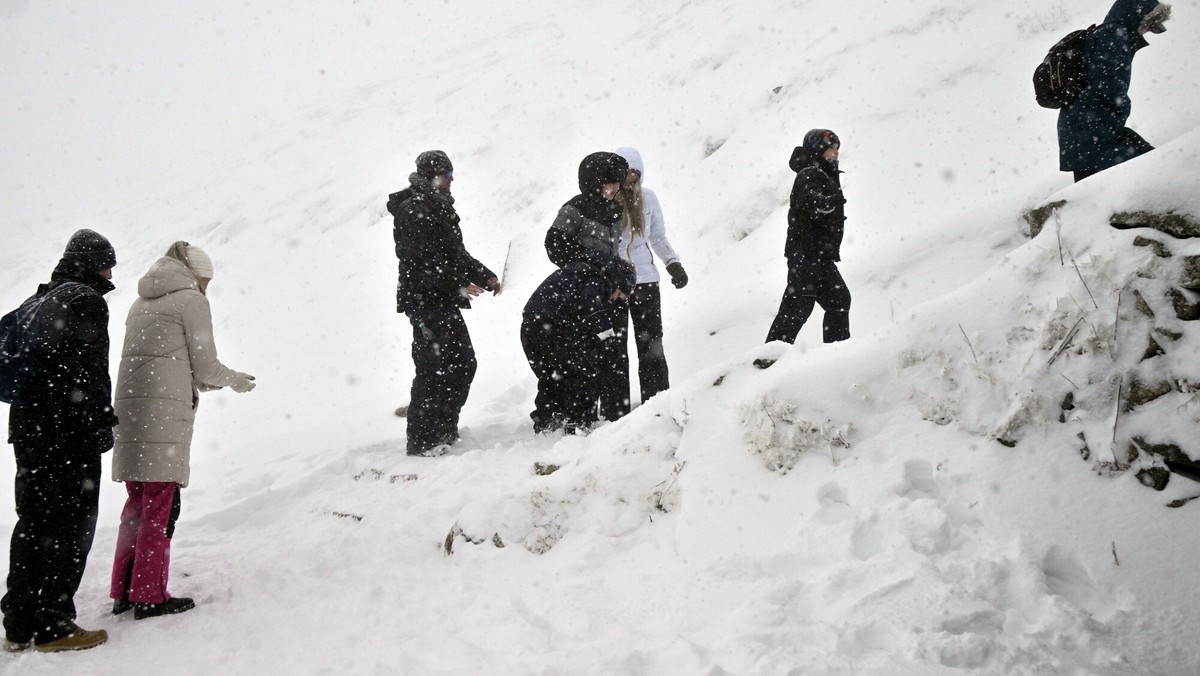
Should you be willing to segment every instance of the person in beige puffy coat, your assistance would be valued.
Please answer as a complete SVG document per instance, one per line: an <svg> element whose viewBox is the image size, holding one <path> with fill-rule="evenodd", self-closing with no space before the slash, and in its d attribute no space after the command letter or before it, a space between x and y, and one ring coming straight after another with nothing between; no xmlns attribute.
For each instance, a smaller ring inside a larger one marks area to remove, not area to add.
<svg viewBox="0 0 1200 676"><path fill-rule="evenodd" d="M120 423L115 429L112 479L126 483L128 498L122 512L111 583L114 615L133 609L136 619L183 612L195 606L191 598L171 597L167 591L170 541L179 512L180 489L188 485L190 448L199 392L228 387L239 393L254 389L253 377L229 368L219 361L213 337L212 317L206 291L214 272L211 259L201 248L179 241L138 281L138 298L130 308L113 402Z"/></svg>

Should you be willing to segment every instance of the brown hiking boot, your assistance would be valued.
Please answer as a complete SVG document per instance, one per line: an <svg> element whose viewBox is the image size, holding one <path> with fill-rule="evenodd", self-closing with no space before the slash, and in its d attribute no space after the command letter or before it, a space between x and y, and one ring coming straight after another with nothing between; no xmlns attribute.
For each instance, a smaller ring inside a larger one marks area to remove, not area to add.
<svg viewBox="0 0 1200 676"><path fill-rule="evenodd" d="M104 629L92 631L86 630L77 626L74 632L62 638L42 644L36 644L35 649L39 652L52 652L83 650L98 646L106 642L109 637Z"/></svg>

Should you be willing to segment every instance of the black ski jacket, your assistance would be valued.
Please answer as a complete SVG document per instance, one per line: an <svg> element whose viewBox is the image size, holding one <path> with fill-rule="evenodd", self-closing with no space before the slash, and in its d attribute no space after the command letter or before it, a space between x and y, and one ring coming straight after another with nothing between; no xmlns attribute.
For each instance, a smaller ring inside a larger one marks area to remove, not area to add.
<svg viewBox="0 0 1200 676"><path fill-rule="evenodd" d="M435 190L427 179L414 174L410 178L410 187L390 195L387 208L394 218L395 253L398 259L397 312L405 312L423 309L470 308L470 300L460 291L472 283L492 291L489 282L497 275L466 251L452 197Z"/></svg>
<svg viewBox="0 0 1200 676"><path fill-rule="evenodd" d="M113 447L112 427L118 422L112 408L112 386L109 371L109 310L103 296L115 288L111 282L72 259L64 257L53 271L50 282L40 286L36 294L25 302L37 304L22 327L26 340L35 341L43 371L41 386L34 396L36 403L11 406L9 424L9 442L46 447L73 447L84 453L103 453Z"/></svg>
<svg viewBox="0 0 1200 676"><path fill-rule="evenodd" d="M798 146L794 151L790 163L791 168L797 172L791 195L785 253L786 257L821 258L840 262L840 245L843 238L845 217L844 208L845 200L840 183L840 172L834 164Z"/></svg>

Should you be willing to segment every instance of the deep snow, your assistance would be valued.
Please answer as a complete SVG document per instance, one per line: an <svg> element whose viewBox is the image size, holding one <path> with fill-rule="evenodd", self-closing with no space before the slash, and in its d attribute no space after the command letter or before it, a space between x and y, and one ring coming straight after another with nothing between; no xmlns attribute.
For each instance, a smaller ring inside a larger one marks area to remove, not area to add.
<svg viewBox="0 0 1200 676"><path fill-rule="evenodd" d="M1166 510L1167 501L1200 493L1200 486L1177 477L1163 494L1141 487L1131 474L1103 477L1079 457L1071 427L1037 419L1009 449L991 433L1024 397L1063 386L1044 346L1063 307L1096 293L1098 335L1115 314L1115 288L1141 262L1130 233L1105 226L1113 210L1174 208L1198 214L1195 53L1200 1L1177 0L1169 30L1136 57L1131 124L1160 149L1077 186L1057 170L1053 113L1036 108L1028 78L1047 47L1067 31L1102 19L1109 3L878 1L870 5L776 0L489 4L466 2L259 5L244 2L67 4L0 1L0 149L6 244L0 252L0 299L8 309L46 278L71 231L92 226L118 246L111 332L118 346L137 278L177 238L203 245L218 266L211 294L222 361L259 377L254 393L204 396L172 562L172 591L198 599L196 611L145 623L108 616L107 584L122 486L105 482L99 533L77 601L82 626L108 628L111 642L86 654L3 656L0 673L264 673L1194 674L1200 671L1200 597L1190 575L1200 552L1193 506ZM558 206L575 193L575 166L585 153L637 145L692 283L662 290L673 389L586 438L533 438L528 417L535 385L517 342L520 306L550 268L540 241ZM402 186L417 152L443 147L456 162L454 189L469 251L497 269L511 240L506 291L466 313L481 363L454 456L420 461L402 455L404 426L390 411L408 398L407 323L393 311L394 272L385 194ZM842 269L854 296L851 342L822 346L817 313L794 348L761 345L782 290L789 152L806 129L830 126L842 136L848 220ZM1029 240L1019 216L1026 207L1066 197L1059 229ZM1196 428L1196 402L1163 414L1163 425ZM0 472L0 502L11 504L11 461ZM768 372L748 365L761 354L782 357ZM1059 237L1082 271L1060 264ZM561 465L553 475L536 475L535 462ZM1081 355L1059 368L1087 368Z"/></svg>

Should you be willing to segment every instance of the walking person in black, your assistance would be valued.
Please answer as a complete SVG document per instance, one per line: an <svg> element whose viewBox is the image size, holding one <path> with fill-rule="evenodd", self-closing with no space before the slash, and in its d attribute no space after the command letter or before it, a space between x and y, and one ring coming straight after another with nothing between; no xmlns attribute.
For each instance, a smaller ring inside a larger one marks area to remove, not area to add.
<svg viewBox="0 0 1200 676"><path fill-rule="evenodd" d="M545 246L550 260L560 268L572 262L586 262L601 271L614 264L626 274L633 273L633 266L619 257L619 245L621 241L623 206L615 199L628 173L628 163L620 155L609 152L595 152L585 157L579 165L578 182L580 193L563 205L546 235ZM599 389L599 415L607 420L615 420L630 412L630 391L627 370L621 371L617 365L622 357L615 344L606 343L603 354L609 366L601 370ZM620 307L609 307L610 324L626 321ZM597 421L594 415L585 424Z"/></svg>
<svg viewBox="0 0 1200 676"><path fill-rule="evenodd" d="M1155 0L1116 0L1102 23L1091 32L1084 50L1084 66L1086 70L1086 85L1074 102L1060 109L1057 127L1060 157L1060 170L1073 173L1075 182L1152 150L1153 146L1126 125L1131 113L1129 94L1133 59L1137 51L1148 45L1145 34L1166 32L1164 22L1170 18L1170 6Z"/></svg>
<svg viewBox="0 0 1200 676"><path fill-rule="evenodd" d="M477 367L474 349L460 309L470 308L470 302L486 290L499 294L502 288L495 274L466 251L451 193L453 166L445 152L432 150L421 153L416 160L416 171L409 176L410 187L390 195L387 208L394 217L395 252L399 260L397 311L406 314L413 330L412 354L415 370L407 416L407 454L428 457L445 454L458 439L459 415L468 395Z"/></svg>
<svg viewBox="0 0 1200 676"><path fill-rule="evenodd" d="M785 250L788 265L787 284L777 314L766 338L766 343L777 340L792 343L818 303L823 308L823 340L827 343L847 340L850 336L849 324L850 294L837 266L844 229L845 215L838 163L840 140L834 132L824 129L813 129L806 133L801 146L794 149L789 165L797 174L792 190ZM774 360L758 359L754 363L761 368L768 368Z"/></svg>
<svg viewBox="0 0 1200 676"><path fill-rule="evenodd" d="M110 279L117 260L111 243L98 233L84 229L73 234L49 281L21 306L18 316L26 343L37 352L43 369L34 392L25 392L28 403L14 404L10 410L8 441L14 446L16 462L15 497L18 520L12 532L7 592L0 602L6 634L5 651L16 652L34 645L39 652L87 649L107 641L105 630L88 631L76 625L75 594L79 587L95 532L98 510L102 454L114 447L113 427L118 421L113 412L109 360L108 307L103 296L115 288Z"/></svg>
<svg viewBox="0 0 1200 676"><path fill-rule="evenodd" d="M570 435L585 430L595 419L595 410L603 373L611 367L610 349L605 345L617 339L610 315L610 304L631 292L636 277L623 267L611 262L602 270L587 262L574 261L551 273L533 293L524 308L521 335L522 346L528 362L538 380L535 410L529 415L533 420L535 433L546 433L561 429Z"/></svg>

